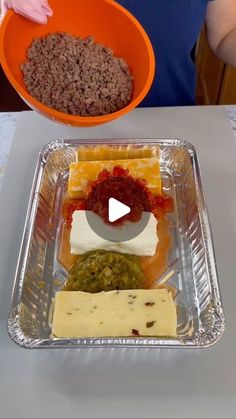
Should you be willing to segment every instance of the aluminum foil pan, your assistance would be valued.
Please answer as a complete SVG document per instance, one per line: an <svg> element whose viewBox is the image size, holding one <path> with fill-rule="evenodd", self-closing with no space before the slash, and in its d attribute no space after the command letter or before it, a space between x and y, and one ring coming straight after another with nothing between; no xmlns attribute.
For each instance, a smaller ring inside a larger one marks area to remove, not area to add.
<svg viewBox="0 0 236 419"><path fill-rule="evenodd" d="M107 143L107 140L67 141L63 140L51 142L41 150L35 173L15 279L8 328L11 338L22 347L31 348L115 347L145 347L202 348L210 346L218 341L223 334L225 323L217 276L213 246L196 151L191 144L181 140L129 140L110 140L109 144L126 146L131 143L141 147L148 145L160 148L161 170L164 190L173 197L175 209L170 219L173 242L172 250L169 256L169 267L175 271L169 283L178 290L176 299L178 323L176 339L143 338L139 337L122 338L60 339L51 336L51 325L53 301L56 291L60 290L66 278L66 272L57 260L59 240L60 208L67 184L69 164L76 160L76 151L78 147Z"/></svg>

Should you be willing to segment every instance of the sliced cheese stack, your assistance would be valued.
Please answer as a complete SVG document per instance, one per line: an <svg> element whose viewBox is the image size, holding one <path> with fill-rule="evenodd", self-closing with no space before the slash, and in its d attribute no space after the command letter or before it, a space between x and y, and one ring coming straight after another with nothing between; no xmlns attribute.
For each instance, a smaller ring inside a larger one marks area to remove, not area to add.
<svg viewBox="0 0 236 419"><path fill-rule="evenodd" d="M161 180L159 158L152 157L154 158L129 159L123 160L112 160L90 161L84 161L74 162L70 164L69 172L68 193L70 198L79 198L83 197L87 185L89 181L95 181L99 173L104 169L111 170L116 166L120 166L125 169L129 169L129 173L132 177L144 179L147 181L147 185L151 192L155 194L160 194L162 185Z"/></svg>
<svg viewBox="0 0 236 419"><path fill-rule="evenodd" d="M176 309L170 290L164 289L154 289L152 290L128 290L104 292L93 294L77 291L61 291L56 293L52 329L53 335L60 338L101 337L124 337L131 336L176 337L177 320Z"/></svg>
<svg viewBox="0 0 236 419"><path fill-rule="evenodd" d="M79 161L86 161L90 160L91 161L123 159L144 158L159 157L159 148L156 146L153 147L148 145L146 146L139 146L130 144L128 145L120 145L116 146L106 145L99 145L94 147L88 146L79 146L77 153L77 157Z"/></svg>

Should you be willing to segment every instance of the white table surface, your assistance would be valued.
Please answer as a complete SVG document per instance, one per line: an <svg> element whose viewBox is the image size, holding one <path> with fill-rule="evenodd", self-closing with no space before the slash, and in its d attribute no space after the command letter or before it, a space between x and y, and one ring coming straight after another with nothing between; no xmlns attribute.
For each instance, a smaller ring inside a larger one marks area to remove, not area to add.
<svg viewBox="0 0 236 419"><path fill-rule="evenodd" d="M190 108L137 109L129 115L108 125L90 129L76 129L59 126L31 112L20 113L0 196L0 218L1 222L0 247L0 417L11 418L68 418L145 417L236 418L236 330L235 326L236 312L235 298L236 294L235 262L236 258L236 143L226 110L220 107L196 107ZM199 157L204 187L213 233L220 284L226 317L226 331L221 341L210 349L199 350L113 349L49 350L28 350L20 348L8 337L6 325L14 276L34 169L40 148L49 141L58 138L90 138L128 137L181 138L191 141L196 147Z"/></svg>
<svg viewBox="0 0 236 419"><path fill-rule="evenodd" d="M7 164L10 151L15 132L17 122L22 112L2 112L0 115L0 191L1 189L2 183ZM227 111L229 120L236 140L236 105L232 105L225 107L226 111Z"/></svg>

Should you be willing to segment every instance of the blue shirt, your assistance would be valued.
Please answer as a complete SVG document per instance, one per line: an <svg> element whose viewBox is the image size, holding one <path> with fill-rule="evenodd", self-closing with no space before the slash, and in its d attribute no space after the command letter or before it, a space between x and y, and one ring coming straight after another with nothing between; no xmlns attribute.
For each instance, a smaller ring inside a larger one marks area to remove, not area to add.
<svg viewBox="0 0 236 419"><path fill-rule="evenodd" d="M195 45L205 17L208 0L118 0L119 3L125 7L140 21L150 38L154 49L156 60L156 77L149 93L140 106L170 106L193 105L195 93L195 66L192 57L192 52Z"/></svg>

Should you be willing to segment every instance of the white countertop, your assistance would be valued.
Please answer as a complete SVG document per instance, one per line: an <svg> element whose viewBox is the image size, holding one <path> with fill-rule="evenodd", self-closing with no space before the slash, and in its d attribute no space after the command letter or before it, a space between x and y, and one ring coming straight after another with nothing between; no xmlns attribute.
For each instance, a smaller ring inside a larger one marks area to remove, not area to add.
<svg viewBox="0 0 236 419"><path fill-rule="evenodd" d="M16 125L19 114L20 113L0 113L0 190L4 174L6 167L9 154L14 135Z"/></svg>
<svg viewBox="0 0 236 419"><path fill-rule="evenodd" d="M236 236L236 143L226 109L221 107L194 107L186 108L137 109L129 115L110 124L90 129L80 129L64 127L53 123L32 112L20 113L0 195L0 217L1 223L0 248L0 417L31 418L92 418L132 418L186 417L195 418L235 418L236 406L236 368L235 355L236 343L235 322L236 308L235 299L236 291L235 268ZM10 298L26 213L27 205L39 149L51 140L62 138L90 138L121 138L125 137L144 138L182 138L193 143L198 153L206 199L212 228L220 285L226 318L226 331L220 342L210 349L194 350L121 349L41 350L28 350L20 348L9 339L6 326L10 303Z"/></svg>
<svg viewBox="0 0 236 419"><path fill-rule="evenodd" d="M3 179L6 168L11 146L13 140L16 127L17 121L20 116L21 112L10 112L6 113L0 113L0 191ZM228 115L233 131L236 140L236 106L227 106L226 108Z"/></svg>

